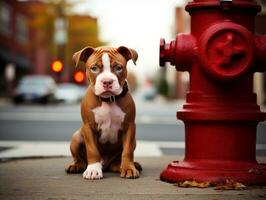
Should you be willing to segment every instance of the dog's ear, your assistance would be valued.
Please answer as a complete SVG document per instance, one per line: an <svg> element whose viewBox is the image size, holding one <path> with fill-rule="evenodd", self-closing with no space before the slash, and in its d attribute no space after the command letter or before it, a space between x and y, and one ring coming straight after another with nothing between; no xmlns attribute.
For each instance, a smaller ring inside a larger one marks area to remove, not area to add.
<svg viewBox="0 0 266 200"><path fill-rule="evenodd" d="M76 68L79 62L80 61L86 63L86 62L90 56L94 51L94 48L92 47L88 47L90 46L86 47L79 51L75 53L74 54L72 58L73 61L73 63L74 61Z"/></svg>
<svg viewBox="0 0 266 200"><path fill-rule="evenodd" d="M127 61L131 59L132 59L133 62L136 66L136 62L138 58L138 56L137 52L133 49L128 48L124 46L121 46L117 48L117 50L120 54L124 56Z"/></svg>

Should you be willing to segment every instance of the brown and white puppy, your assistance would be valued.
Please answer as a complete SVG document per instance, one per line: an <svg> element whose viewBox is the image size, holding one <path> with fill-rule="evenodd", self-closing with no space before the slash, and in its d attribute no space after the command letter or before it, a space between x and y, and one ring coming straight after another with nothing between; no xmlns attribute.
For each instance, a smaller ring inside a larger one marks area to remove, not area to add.
<svg viewBox="0 0 266 200"><path fill-rule="evenodd" d="M102 47L95 48L87 47L77 52L73 55L73 59L76 64L80 61L85 63L86 69L86 74L90 83L86 93L81 103L82 127L73 134L70 147L74 162L65 171L69 173L83 173L83 178L92 180L103 178L103 171L120 172L120 176L124 178L137 178L142 167L134 161L134 151L136 146L135 129L135 104L129 92L126 79L127 75L127 61L131 59L135 64L138 57L137 51L123 46L118 48Z"/></svg>

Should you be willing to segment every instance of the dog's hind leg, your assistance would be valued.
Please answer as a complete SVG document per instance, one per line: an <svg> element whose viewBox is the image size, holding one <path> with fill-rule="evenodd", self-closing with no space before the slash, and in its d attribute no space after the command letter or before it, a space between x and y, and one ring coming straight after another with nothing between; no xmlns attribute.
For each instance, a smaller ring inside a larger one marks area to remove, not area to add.
<svg viewBox="0 0 266 200"><path fill-rule="evenodd" d="M114 160L116 161L112 162L109 168L109 171L114 172L120 172L120 170L121 160Z"/></svg>
<svg viewBox="0 0 266 200"><path fill-rule="evenodd" d="M80 131L82 130L78 129L73 135L71 141L70 148L73 159L74 162L68 166L65 170L68 173L82 173L86 170L87 164L86 148L84 143L83 136L82 138Z"/></svg>

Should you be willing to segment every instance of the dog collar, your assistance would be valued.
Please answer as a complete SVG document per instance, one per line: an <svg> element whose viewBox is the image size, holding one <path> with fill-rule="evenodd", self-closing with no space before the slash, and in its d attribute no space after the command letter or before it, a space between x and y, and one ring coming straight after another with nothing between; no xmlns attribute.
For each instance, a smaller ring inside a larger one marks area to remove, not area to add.
<svg viewBox="0 0 266 200"><path fill-rule="evenodd" d="M99 96L98 97L100 101L107 102L111 103L114 102L119 99L123 97L127 94L128 90L128 85L126 81L125 84L124 84L122 92L118 95L111 96L107 98L106 98Z"/></svg>

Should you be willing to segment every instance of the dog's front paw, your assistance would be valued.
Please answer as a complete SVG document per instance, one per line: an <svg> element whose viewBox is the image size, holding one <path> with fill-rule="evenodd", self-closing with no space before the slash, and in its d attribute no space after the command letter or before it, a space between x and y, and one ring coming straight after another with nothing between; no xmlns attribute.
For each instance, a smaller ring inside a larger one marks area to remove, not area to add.
<svg viewBox="0 0 266 200"><path fill-rule="evenodd" d="M97 180L103 178L102 168L102 164L99 162L95 162L97 163L90 164L88 165L86 170L84 171L83 176L84 179L95 180Z"/></svg>
<svg viewBox="0 0 266 200"><path fill-rule="evenodd" d="M130 162L126 163L122 163L120 169L120 177L123 178L129 178L134 179L139 177L139 172L136 168L133 162L132 163Z"/></svg>

